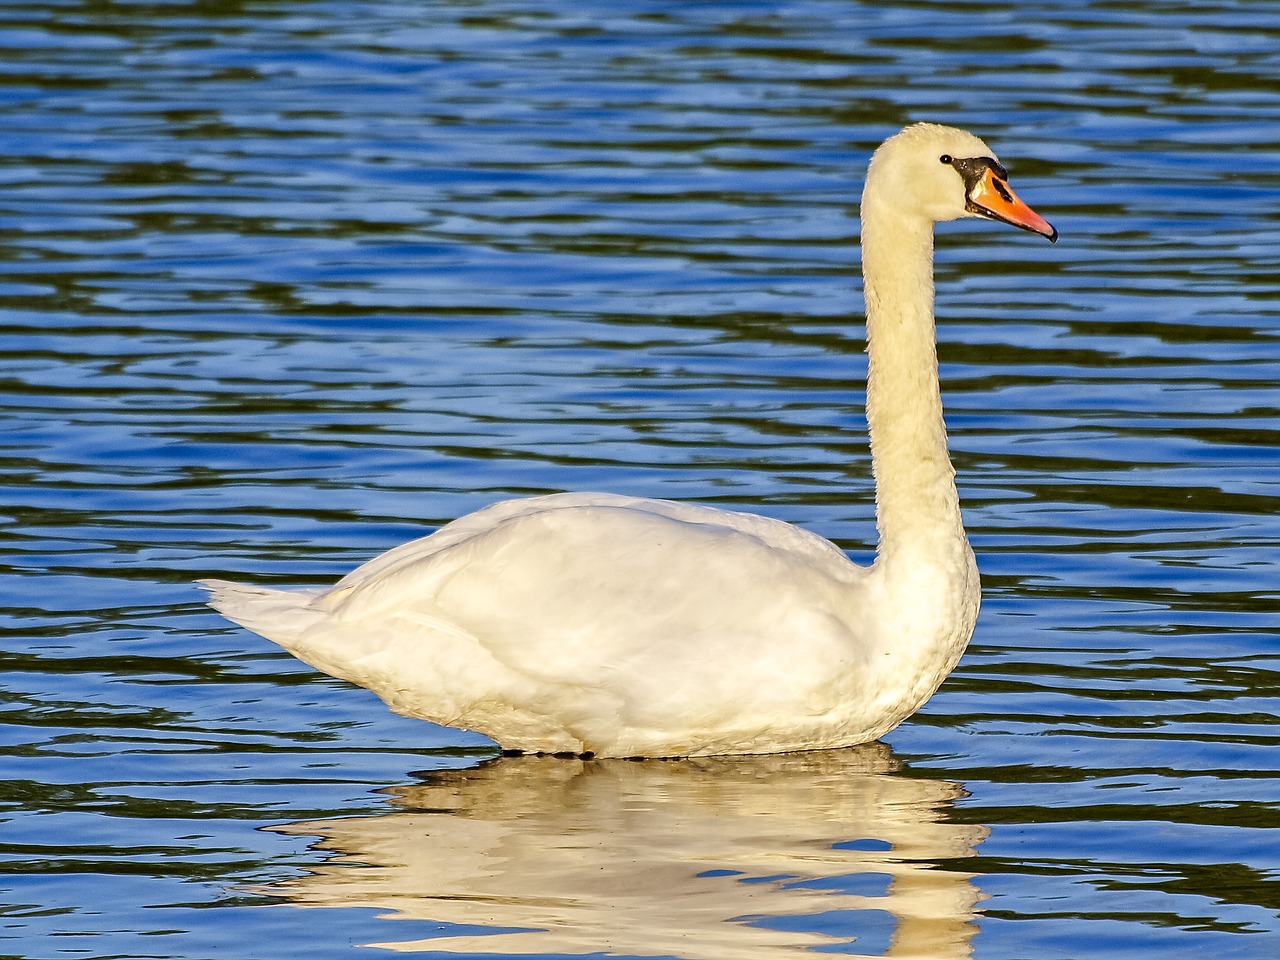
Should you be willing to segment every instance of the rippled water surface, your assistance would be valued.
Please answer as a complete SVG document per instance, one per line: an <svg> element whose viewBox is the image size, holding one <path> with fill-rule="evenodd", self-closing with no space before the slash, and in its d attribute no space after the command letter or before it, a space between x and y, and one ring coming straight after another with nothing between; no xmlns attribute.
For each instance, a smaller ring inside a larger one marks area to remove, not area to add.
<svg viewBox="0 0 1280 960"><path fill-rule="evenodd" d="M0 955L28 958L377 957L380 945L427 956L655 956L723 960L833 953L924 958L1273 958L1280 955L1280 305L1280 10L1267 2L739 2L12 2L0 6L0 461L3 472L3 670L0 674ZM192 580L205 575L312 586L444 521L508 495L598 488L748 509L798 523L866 560L875 542L865 429L856 200L869 151L904 123L926 118L970 127L997 147L1022 195L1062 230L1057 246L984 222L942 226L937 261L940 353L953 456L986 594L971 650L930 704L879 744L828 755L641 763L501 758L480 737L394 717L372 695L319 675L205 608Z"/></svg>

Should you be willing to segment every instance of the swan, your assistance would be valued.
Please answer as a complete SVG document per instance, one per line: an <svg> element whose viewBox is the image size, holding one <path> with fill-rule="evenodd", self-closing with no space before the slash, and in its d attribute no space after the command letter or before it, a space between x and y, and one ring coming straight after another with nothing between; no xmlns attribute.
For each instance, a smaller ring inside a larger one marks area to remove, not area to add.
<svg viewBox="0 0 1280 960"><path fill-rule="evenodd" d="M866 409L876 493L877 555L871 567L858 566L828 540L778 520L684 503L599 493L568 493L498 502L366 562L329 589L285 590L206 579L210 604L225 617L275 642L317 670L369 688L397 713L483 733L507 751L627 757L755 754L841 747L876 740L918 709L955 667L972 634L979 608L979 576L962 521L940 398L933 310L933 224L972 215L1002 221L1056 241L1057 231L1010 190L1005 169L985 142L962 130L920 122L887 139L870 159L861 206L867 352Z"/></svg>

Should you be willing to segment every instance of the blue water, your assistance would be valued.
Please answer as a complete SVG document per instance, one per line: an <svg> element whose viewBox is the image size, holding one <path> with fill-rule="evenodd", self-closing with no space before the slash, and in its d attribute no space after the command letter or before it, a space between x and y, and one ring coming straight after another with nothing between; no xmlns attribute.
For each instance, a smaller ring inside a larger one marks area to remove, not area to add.
<svg viewBox="0 0 1280 960"><path fill-rule="evenodd" d="M1273 958L1280 954L1280 300L1280 10L1268 2L797 3L328 2L13 2L0 6L0 563L0 955L27 958L377 958L386 946L428 957L662 956L742 960L823 953L987 960ZM875 543L864 423L856 203L869 151L904 123L925 118L969 127L994 145L1020 193L1062 231L1057 246L983 222L943 225L938 248L939 348L953 457L984 584L984 611L967 657L927 707L877 745L819 756L646 763L498 759L483 738L392 716L372 695L321 676L206 609L192 580L211 575L299 586L323 584L380 551L504 496L596 488L744 508L807 526L865 561Z"/></svg>

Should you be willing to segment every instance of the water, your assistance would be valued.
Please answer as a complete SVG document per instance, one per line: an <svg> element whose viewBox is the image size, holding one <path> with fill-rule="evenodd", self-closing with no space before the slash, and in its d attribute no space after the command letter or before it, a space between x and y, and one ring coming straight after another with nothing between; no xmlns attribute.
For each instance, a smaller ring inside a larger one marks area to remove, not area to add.
<svg viewBox="0 0 1280 960"><path fill-rule="evenodd" d="M1280 11L1265 2L856 3L258 2L133 4L13 1L0 8L0 366L4 547L0 752L0 955L20 957L369 957L378 943L425 955L771 957L824 952L938 958L1274 958L1280 950L1280 796L1277 549L1280 545L1280 201ZM971 651L926 709L875 746L812 757L645 763L499 760L481 738L393 717L370 695L318 675L202 607L196 576L319 585L382 550L505 495L598 488L751 509L808 526L865 560L874 540L862 405L856 200L868 152L903 123L921 118L968 126L994 143L1021 194L1063 232L1057 247L987 223L945 225L938 243L939 340L954 459L986 594Z"/></svg>

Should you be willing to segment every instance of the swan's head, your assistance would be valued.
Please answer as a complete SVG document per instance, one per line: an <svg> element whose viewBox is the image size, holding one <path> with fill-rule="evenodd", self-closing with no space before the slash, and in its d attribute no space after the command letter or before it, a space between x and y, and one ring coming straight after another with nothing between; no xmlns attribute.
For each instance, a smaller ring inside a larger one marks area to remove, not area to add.
<svg viewBox="0 0 1280 960"><path fill-rule="evenodd" d="M884 142L872 156L863 196L863 205L888 203L900 218L919 217L934 222L977 216L1005 222L1056 241L1057 230L1020 200L1008 185L1008 173L981 139L960 129L929 123L911 125Z"/></svg>

